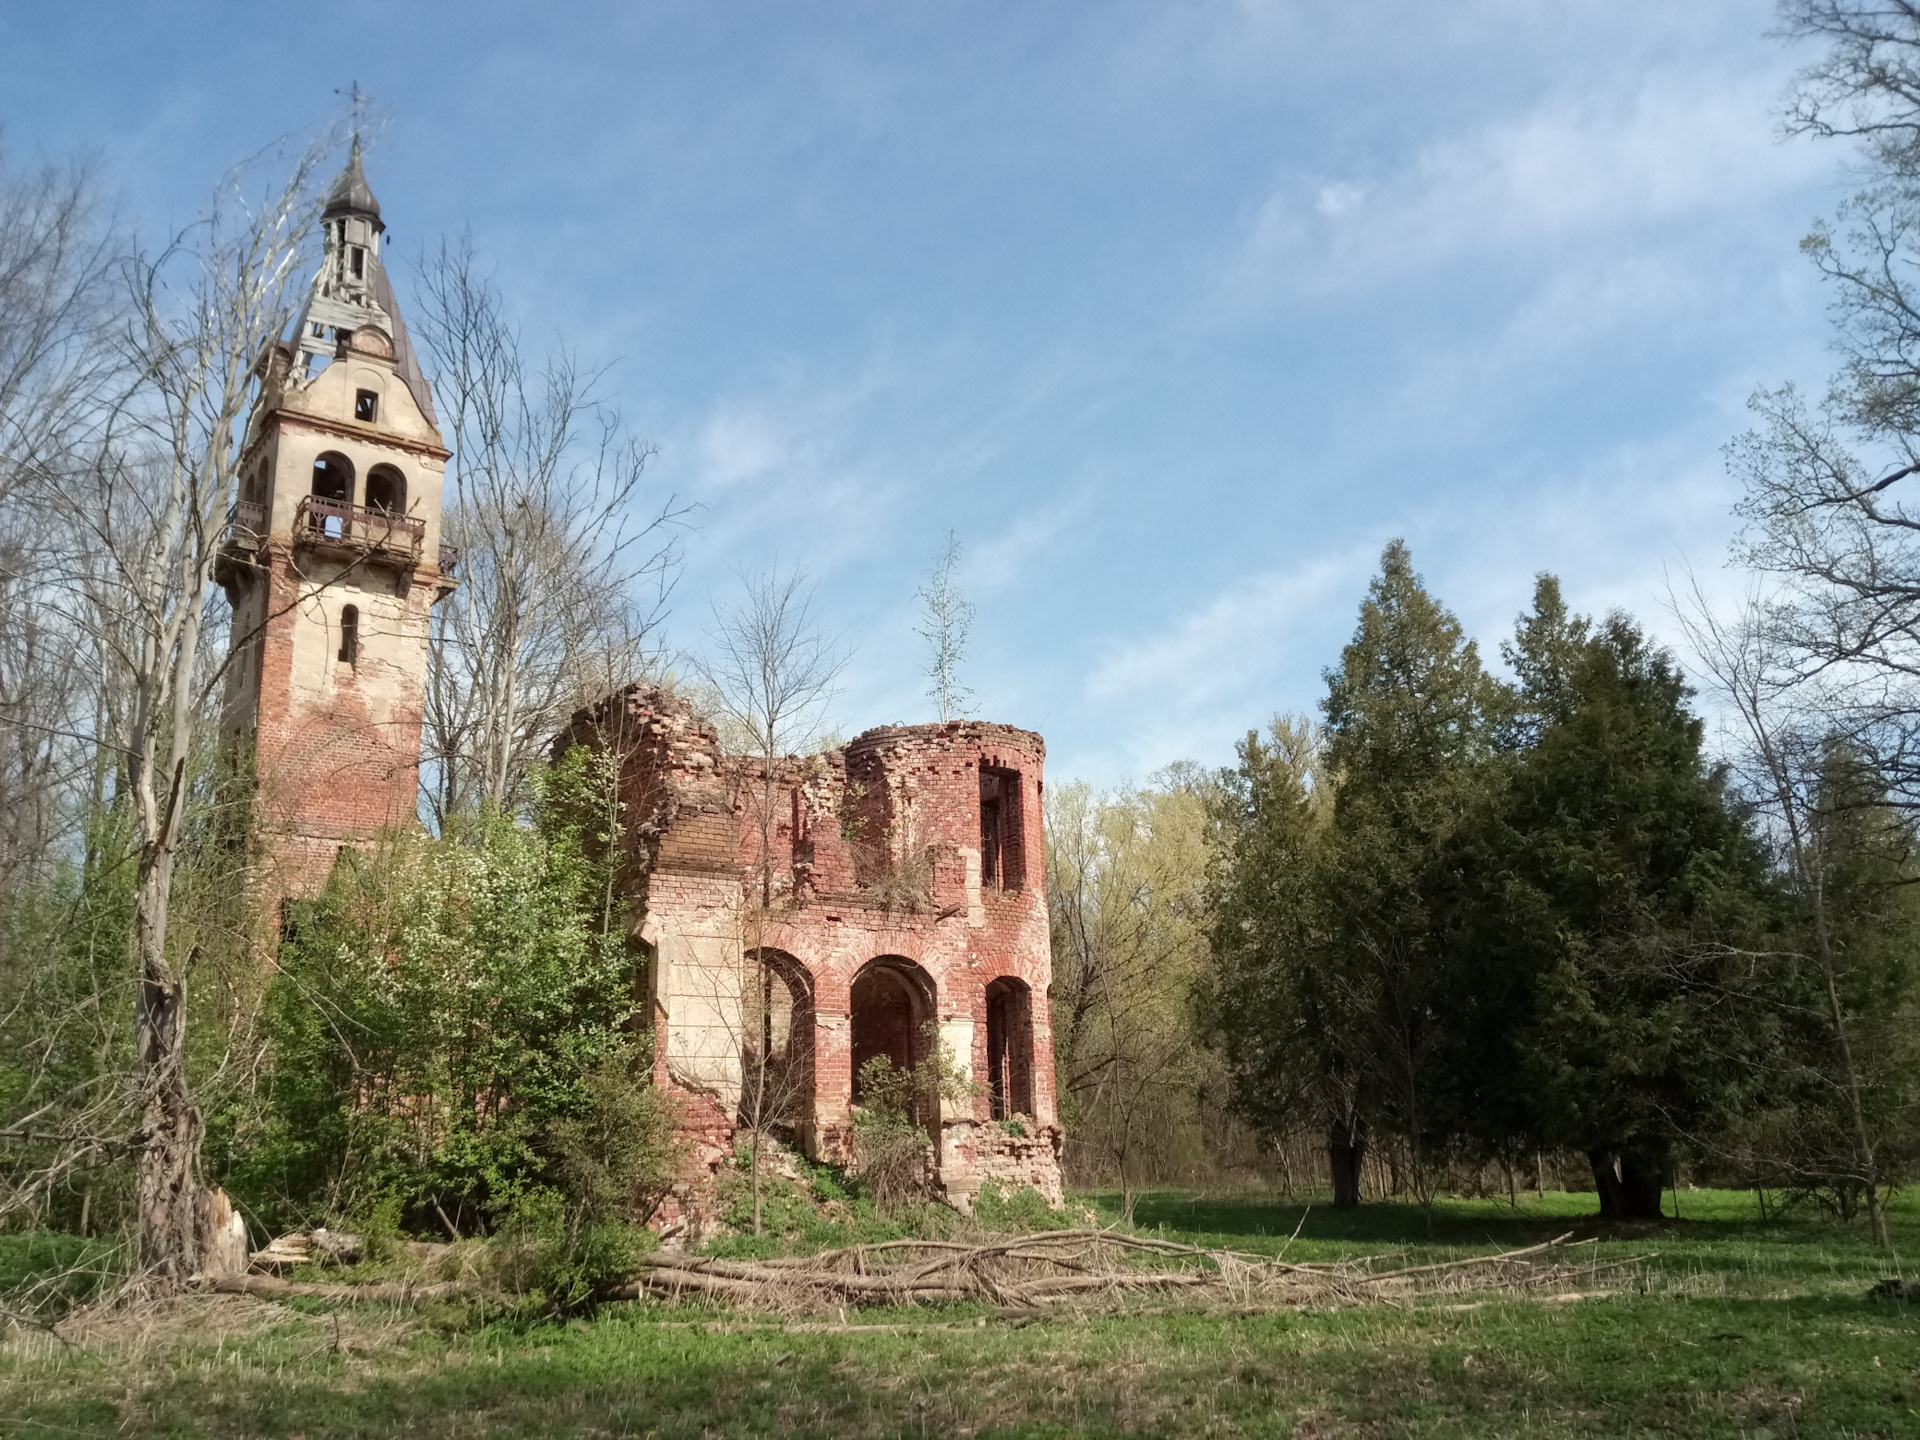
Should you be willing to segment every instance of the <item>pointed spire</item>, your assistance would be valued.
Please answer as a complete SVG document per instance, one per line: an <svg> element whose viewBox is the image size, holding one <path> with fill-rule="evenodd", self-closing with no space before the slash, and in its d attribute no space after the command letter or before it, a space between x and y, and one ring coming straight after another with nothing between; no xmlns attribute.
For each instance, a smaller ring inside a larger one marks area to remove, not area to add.
<svg viewBox="0 0 1920 1440"><path fill-rule="evenodd" d="M329 220L341 216L358 215L368 217L383 229L379 205L368 184L363 170L361 142L357 130L353 136L348 162L330 190L322 217Z"/></svg>

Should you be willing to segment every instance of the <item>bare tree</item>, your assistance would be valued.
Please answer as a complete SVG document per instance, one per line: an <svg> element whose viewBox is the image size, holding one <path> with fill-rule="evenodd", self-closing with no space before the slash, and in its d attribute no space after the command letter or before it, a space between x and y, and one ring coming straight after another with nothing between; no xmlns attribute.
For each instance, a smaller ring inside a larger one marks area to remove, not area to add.
<svg viewBox="0 0 1920 1440"><path fill-rule="evenodd" d="M1791 131L1827 138L1851 138L1864 141L1876 162L1887 169L1912 173L1920 159L1920 5L1911 0L1781 0L1782 30L1792 38L1826 40L1830 49L1798 75L1786 121Z"/></svg>
<svg viewBox="0 0 1920 1440"><path fill-rule="evenodd" d="M1868 1075L1859 1050L1858 1019L1843 996L1847 962L1836 939L1829 880L1834 860L1825 853L1821 790L1834 736L1821 722L1830 711L1815 698L1809 712L1791 656L1782 653L1767 606L1751 596L1731 621L1718 617L1696 585L1686 604L1675 606L1695 656L1744 731L1745 789L1760 803L1777 836L1788 879L1802 903L1815 967L1823 1021L1837 1064L1835 1082L1850 1141L1852 1177L1864 1195L1875 1243L1885 1248L1890 1242L1883 1198L1890 1178L1867 1103Z"/></svg>
<svg viewBox="0 0 1920 1440"><path fill-rule="evenodd" d="M935 700L942 723L966 713L975 692L959 681L959 668L964 658L975 610L959 588L957 574L962 551L956 534L949 530L943 550L916 595L921 607L921 622L916 631L928 645L929 662L926 672L932 681L927 697Z"/></svg>
<svg viewBox="0 0 1920 1440"><path fill-rule="evenodd" d="M36 504L35 481L64 475L94 442L112 396L125 389L124 356L112 342L124 320L126 293L120 282L125 242L102 201L91 166L78 164L15 171L0 150L0 896L9 893L68 833L95 769L89 733L101 692L99 667L89 663L84 641L67 626L48 580L59 537L45 508Z"/></svg>
<svg viewBox="0 0 1920 1440"><path fill-rule="evenodd" d="M527 771L574 710L656 666L653 636L678 570L678 527L689 511L669 496L655 507L643 504L643 475L652 453L596 393L602 376L563 350L534 366L494 284L481 271L469 239L431 253L422 266L417 328L454 459L442 534L458 551L461 586L434 610L436 631L425 716L431 806L439 819L484 803L511 804Z"/></svg>
<svg viewBox="0 0 1920 1440"><path fill-rule="evenodd" d="M1920 804L1920 590L1920 514L1911 497L1920 469L1920 293L1914 286L1915 241L1920 235L1920 6L1909 0L1783 0L1780 11L1787 34L1826 42L1826 52L1799 75L1785 123L1791 132L1858 142L1867 183L1840 208L1834 224L1817 224L1802 246L1830 287L1835 344L1844 361L1824 397L1811 404L1791 386L1757 393L1749 403L1761 423L1729 448L1730 467L1745 483L1741 560L1778 579L1767 612L1772 662L1790 669L1797 687L1816 682L1837 723L1876 761L1909 803Z"/></svg>
<svg viewBox="0 0 1920 1440"><path fill-rule="evenodd" d="M319 205L314 182L331 144L317 144L295 159L289 177L249 204L244 167L223 184L207 217L156 256L136 258L126 269L133 316L122 337L132 384L115 404L86 467L34 474L35 500L63 527L65 548L54 579L67 595L67 617L98 649L125 699L105 739L115 754L132 820L137 874L131 951L138 975L133 1103L139 1117L129 1147L136 1155L141 1264L151 1284L178 1285L203 1268L220 1219L198 1172L203 1125L185 1070L187 958L169 942L169 919L191 760L208 687L221 668L203 647L219 618L212 576L236 490L244 423L255 402L260 357L285 330L296 310L303 247Z"/></svg>
<svg viewBox="0 0 1920 1440"><path fill-rule="evenodd" d="M755 1234L762 1226L762 1136L787 1099L769 1069L776 1054L772 1025L786 980L775 972L766 955L765 930L775 903L774 842L777 802L786 792L779 775L782 759L813 748L849 657L837 638L823 629L814 610L814 590L804 571L775 569L759 576L740 575L737 595L713 600L706 655L698 671L712 691L726 725L752 747L737 782L757 838L753 895L744 894L741 929L743 1022L755 1027L744 1052L752 1073L743 1077L741 1121L749 1128Z"/></svg>

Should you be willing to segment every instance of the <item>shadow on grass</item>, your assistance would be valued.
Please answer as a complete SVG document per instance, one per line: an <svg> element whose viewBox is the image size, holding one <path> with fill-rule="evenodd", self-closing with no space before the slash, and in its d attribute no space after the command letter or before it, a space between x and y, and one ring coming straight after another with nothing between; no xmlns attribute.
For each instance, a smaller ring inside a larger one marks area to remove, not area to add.
<svg viewBox="0 0 1920 1440"><path fill-rule="evenodd" d="M1482 1247L1519 1248L1571 1232L1577 1237L1634 1242L1656 1239L1693 1246L1720 1243L1804 1246L1846 1250L1869 1245L1863 1226L1841 1224L1815 1211L1761 1221L1751 1194L1726 1191L1684 1191L1678 1219L1669 1214L1660 1221L1614 1222L1600 1220L1594 1195L1562 1191L1523 1197L1517 1208L1507 1201L1442 1197L1434 1202L1431 1225L1417 1202L1379 1199L1351 1209L1262 1196L1211 1196L1177 1190L1136 1194L1135 1225L1201 1240L1211 1236L1263 1250L1275 1249L1298 1231L1302 1244L1363 1248ZM1096 1192L1086 1197L1107 1220L1117 1218L1122 1206L1118 1193ZM1896 1229L1920 1240L1920 1223L1908 1208L1894 1210Z"/></svg>

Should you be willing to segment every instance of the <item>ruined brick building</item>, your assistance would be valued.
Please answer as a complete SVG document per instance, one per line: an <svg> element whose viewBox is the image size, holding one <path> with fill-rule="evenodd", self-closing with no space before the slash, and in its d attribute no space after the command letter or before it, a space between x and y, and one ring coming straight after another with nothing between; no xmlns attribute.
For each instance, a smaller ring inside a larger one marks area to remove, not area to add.
<svg viewBox="0 0 1920 1440"><path fill-rule="evenodd" d="M682 696L636 685L581 713L559 743L600 745L616 756L629 847L623 872L639 938L650 952L657 1081L685 1098L687 1113L717 1159L742 1115L775 1125L815 1158L848 1159L862 1065L878 1055L905 1069L942 1045L972 1092L946 1096L924 1120L934 1138L937 1185L963 1208L986 1180L1060 1199L1059 1145L1048 1000L1051 971L1041 803L1045 743L1036 733L979 721L873 728L836 751L778 762L771 776L757 759L722 754L716 731Z"/></svg>
<svg viewBox="0 0 1920 1440"><path fill-rule="evenodd" d="M658 1082L673 1093L701 1154L716 1164L743 1121L772 1127L818 1158L847 1159L860 1065L877 1054L909 1067L942 1045L968 1081L926 1116L939 1188L962 1206L990 1179L1060 1197L1049 1009L1050 956L1041 811L1043 741L1031 732L976 721L871 729L838 751L765 767L721 752L716 733L682 697L634 686L581 713L558 745L590 743L617 754L630 843L622 868L636 947L646 952ZM455 554L440 544L441 488L448 452L379 253L384 229L357 144L323 209L324 259L294 333L270 352L242 453L242 488L218 573L234 609L225 724L231 740L252 745L270 893L296 897L320 886L341 850L415 823L431 606L454 589Z"/></svg>

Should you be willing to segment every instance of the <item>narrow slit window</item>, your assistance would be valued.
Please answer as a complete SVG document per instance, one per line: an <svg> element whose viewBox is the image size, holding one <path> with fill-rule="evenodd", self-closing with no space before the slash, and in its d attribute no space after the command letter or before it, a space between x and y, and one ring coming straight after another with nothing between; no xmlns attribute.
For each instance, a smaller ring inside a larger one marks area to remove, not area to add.
<svg viewBox="0 0 1920 1440"><path fill-rule="evenodd" d="M364 268L365 252L363 248L356 246L351 249L352 273L355 279L364 278Z"/></svg>
<svg viewBox="0 0 1920 1440"><path fill-rule="evenodd" d="M376 392L368 390L360 390L356 392L355 409L355 419L362 423L372 424L377 420L379 396Z"/></svg>
<svg viewBox="0 0 1920 1440"><path fill-rule="evenodd" d="M358 611L355 605L346 605L341 611L341 641L338 657L339 661L352 665L357 664L358 646Z"/></svg>
<svg viewBox="0 0 1920 1440"><path fill-rule="evenodd" d="M991 1119L1003 1121L1034 1113L1032 1074L1033 1050L1030 993L1024 983L1014 977L1002 977L990 983L986 989L989 1105Z"/></svg>

